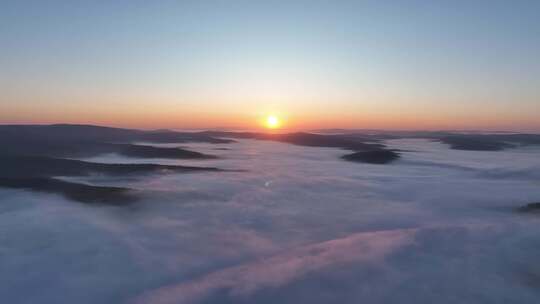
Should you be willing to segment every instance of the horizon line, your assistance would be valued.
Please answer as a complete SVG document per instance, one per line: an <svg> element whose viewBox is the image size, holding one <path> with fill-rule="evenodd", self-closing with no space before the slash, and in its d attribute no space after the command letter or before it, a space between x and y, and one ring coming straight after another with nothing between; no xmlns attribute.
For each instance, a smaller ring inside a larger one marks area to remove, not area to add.
<svg viewBox="0 0 540 304"><path fill-rule="evenodd" d="M441 133L508 133L531 134L540 134L540 130L506 130L498 129L494 130L484 129L461 129L457 128L447 129L420 129L394 128L390 129L378 128L313 128L299 129L283 128L271 130L263 128L251 128L223 127L210 127L200 128L190 127L168 128L152 128L130 127L126 127L103 124L81 123L4 123L0 122L0 126L77 126L98 127L118 129L123 129L147 131L167 131L180 132L185 131L192 132L201 131L199 132L210 131L237 132L250 132L265 133L269 132L276 133L317 132L340 133L340 131L347 132L418 132Z"/></svg>

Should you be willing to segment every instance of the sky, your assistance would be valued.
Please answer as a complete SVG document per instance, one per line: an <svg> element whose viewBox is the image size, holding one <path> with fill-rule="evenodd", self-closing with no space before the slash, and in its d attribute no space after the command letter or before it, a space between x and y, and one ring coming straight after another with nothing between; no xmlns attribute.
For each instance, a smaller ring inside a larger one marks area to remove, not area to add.
<svg viewBox="0 0 540 304"><path fill-rule="evenodd" d="M281 119L284 129L346 128L405 129L470 129L540 131L540 1L534 1L161 1L14 1L0 0L0 123L85 123L138 128L257 128L264 117L274 115Z"/></svg>

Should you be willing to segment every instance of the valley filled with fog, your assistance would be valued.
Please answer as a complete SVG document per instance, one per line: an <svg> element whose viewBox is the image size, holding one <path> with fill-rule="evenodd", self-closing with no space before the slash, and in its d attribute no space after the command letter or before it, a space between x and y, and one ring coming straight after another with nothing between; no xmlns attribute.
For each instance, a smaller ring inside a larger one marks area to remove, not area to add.
<svg viewBox="0 0 540 304"><path fill-rule="evenodd" d="M167 165L216 167L221 171L173 172L127 176L96 174L85 176L54 176L60 180L98 186L126 187L136 192L140 199L131 204L117 206L84 204L57 194L0 187L0 295L10 303L380 303L538 303L540 299L540 265L536 262L540 252L540 214L518 211L521 206L540 201L540 146L527 146L497 151L453 150L445 143L421 138L384 139L386 147L400 152L400 158L388 164L349 162L339 158L347 152L337 147L313 147L256 139L237 139L233 142L140 143L157 147L178 147L217 157L205 159L146 159L111 153L73 158L96 163L147 163Z"/></svg>

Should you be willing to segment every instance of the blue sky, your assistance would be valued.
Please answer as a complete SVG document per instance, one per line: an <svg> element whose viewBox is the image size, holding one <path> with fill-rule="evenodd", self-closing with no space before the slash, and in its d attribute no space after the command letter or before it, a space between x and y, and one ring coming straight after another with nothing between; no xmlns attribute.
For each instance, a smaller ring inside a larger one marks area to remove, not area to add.
<svg viewBox="0 0 540 304"><path fill-rule="evenodd" d="M298 128L319 126L401 128L477 128L540 129L536 113L540 105L540 1L381 1L0 1L0 90L0 122L86 122L148 127L197 127L221 125L249 126L258 116L276 112Z"/></svg>

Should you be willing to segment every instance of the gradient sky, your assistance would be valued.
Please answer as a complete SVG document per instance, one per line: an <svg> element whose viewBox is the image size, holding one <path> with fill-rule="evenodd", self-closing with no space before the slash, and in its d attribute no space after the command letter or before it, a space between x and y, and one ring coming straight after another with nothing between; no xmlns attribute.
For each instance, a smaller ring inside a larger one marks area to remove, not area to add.
<svg viewBox="0 0 540 304"><path fill-rule="evenodd" d="M264 115L275 114L283 119L287 128L477 129L540 130L540 1L178 1L48 1L2 0L0 6L0 123L86 123L145 128L196 128L219 127L254 128Z"/></svg>

